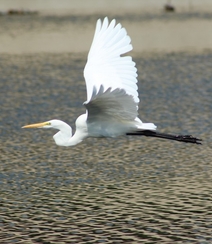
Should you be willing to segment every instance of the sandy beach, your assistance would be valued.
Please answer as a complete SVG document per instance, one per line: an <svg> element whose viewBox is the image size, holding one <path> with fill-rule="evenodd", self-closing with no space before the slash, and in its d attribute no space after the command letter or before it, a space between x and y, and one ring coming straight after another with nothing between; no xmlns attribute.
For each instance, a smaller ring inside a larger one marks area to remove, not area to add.
<svg viewBox="0 0 212 244"><path fill-rule="evenodd" d="M170 0L172 1L166 0L130 0L90 0L85 1L81 0L45 0L47 1L39 0L34 1L32 0L1 0L0 5L0 10L15 9L21 9L36 10L44 14L61 14L59 15L69 14L118 14L134 13L155 12L162 11L165 4L170 3L175 7L177 12L187 12L191 11L198 12L212 12L212 4L211 0Z"/></svg>
<svg viewBox="0 0 212 244"><path fill-rule="evenodd" d="M96 19L109 15L110 19L115 18L126 28L131 38L135 53L142 52L173 52L184 51L199 52L212 50L212 2L208 0L200 1L195 0L185 1L172 1L176 9L175 13L168 13L164 12L163 7L167 1L158 1L154 0L150 1L136 1L138 0L128 1L99 1L95 0L83 1L67 1L69 0L57 1L53 0L44 2L40 0L36 1L23 1L25 0L13 1L3 0L0 4L0 11L3 13L10 9L24 9L30 11L37 11L38 15L12 15L2 14L0 17L1 22L0 31L0 53L14 53L19 54L26 53L49 52L54 53L67 52L84 53L88 52L92 39L95 28ZM33 26L37 28L30 28Z"/></svg>

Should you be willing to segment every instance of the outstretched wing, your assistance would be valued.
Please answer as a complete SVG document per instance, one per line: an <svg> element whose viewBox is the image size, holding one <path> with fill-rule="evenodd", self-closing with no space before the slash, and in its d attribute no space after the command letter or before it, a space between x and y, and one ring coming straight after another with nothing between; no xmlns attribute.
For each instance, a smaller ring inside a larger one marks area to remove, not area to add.
<svg viewBox="0 0 212 244"><path fill-rule="evenodd" d="M95 87L92 94L92 98L89 102L85 102L84 104L87 110L88 117L87 118L87 125L89 128L89 132L94 136L115 136L120 135L131 129L135 128L135 124L136 124L135 120L137 116L137 109L135 101L131 95L126 94L125 90L117 88L113 90L109 87L106 91L101 84L99 91L97 91Z"/></svg>
<svg viewBox="0 0 212 244"><path fill-rule="evenodd" d="M108 120L127 121L133 121L137 117L137 113L136 104L132 96L126 94L125 90L121 89L118 88L112 91L111 92L111 87L104 91L104 88L105 87L101 86L98 92L95 88L93 91L92 98L89 102L85 102L84 104L88 111L88 118L89 122L97 121L98 120L100 121L104 119L105 120L110 119Z"/></svg>
<svg viewBox="0 0 212 244"><path fill-rule="evenodd" d="M95 94L94 90L98 92L101 86L103 87L104 91L108 90L110 87L110 92L116 89L120 89L125 90L126 94L131 95L136 103L139 103L137 88L137 70L135 64L130 56L120 56L132 50L131 40L126 31L120 24L115 25L115 20L112 20L109 24L107 16L102 23L100 19L97 21L96 28L92 44L89 52L88 57L87 63L84 70L84 75L86 83L87 93L87 103L92 99L92 95Z"/></svg>

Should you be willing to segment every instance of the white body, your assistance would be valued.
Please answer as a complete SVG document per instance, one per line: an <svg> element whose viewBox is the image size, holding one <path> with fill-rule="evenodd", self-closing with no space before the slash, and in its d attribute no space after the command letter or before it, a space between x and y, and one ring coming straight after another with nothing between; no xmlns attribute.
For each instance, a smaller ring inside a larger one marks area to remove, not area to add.
<svg viewBox="0 0 212 244"><path fill-rule="evenodd" d="M54 135L54 139L57 145L64 146L72 146L77 144L87 137L115 137L121 135L137 130L155 130L156 126L152 123L143 123L137 116L138 105L139 101L137 89L137 71L135 64L130 56L121 56L132 50L131 40L126 31L120 24L115 25L115 19L109 23L106 17L102 23L98 19L92 44L88 55L88 59L84 71L84 75L86 83L87 93L87 99L84 103L86 109L86 113L78 117L76 121L76 133L72 136L72 128L66 123L59 120L54 120L34 125L25 126L24 128L31 128L38 127L59 129L58 133Z"/></svg>

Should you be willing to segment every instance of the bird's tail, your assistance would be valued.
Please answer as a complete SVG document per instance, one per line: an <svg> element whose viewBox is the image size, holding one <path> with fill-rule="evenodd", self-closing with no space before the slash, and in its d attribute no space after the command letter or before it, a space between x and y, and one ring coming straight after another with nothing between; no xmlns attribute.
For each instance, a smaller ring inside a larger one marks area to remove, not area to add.
<svg viewBox="0 0 212 244"><path fill-rule="evenodd" d="M190 135L174 135L170 134L162 133L156 131L146 130L137 130L137 131L126 133L126 135L136 135L141 136L154 137L166 139L178 141L187 143L202 144L201 142L202 140L197 138Z"/></svg>
<svg viewBox="0 0 212 244"><path fill-rule="evenodd" d="M154 125L156 124L150 123L145 123L141 122L143 123L139 124L137 128L139 129L137 130L146 130L155 131L157 128L158 127Z"/></svg>

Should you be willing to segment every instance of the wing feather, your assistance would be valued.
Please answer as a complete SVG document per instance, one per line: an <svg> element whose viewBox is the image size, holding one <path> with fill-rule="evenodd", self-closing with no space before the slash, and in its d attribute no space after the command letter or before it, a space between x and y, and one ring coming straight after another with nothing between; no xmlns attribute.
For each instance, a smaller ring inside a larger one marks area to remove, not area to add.
<svg viewBox="0 0 212 244"><path fill-rule="evenodd" d="M116 21L112 20L109 24L108 18L105 18L102 24L101 20L97 20L96 28L92 44L89 52L88 57L87 63L84 70L84 75L86 83L87 93L87 103L93 99L93 94L98 94L93 92L94 90L99 91L100 87L103 87L104 91L108 90L110 87L110 92L117 89L125 90L125 93L133 97L134 101L134 105L137 110L137 105L136 105L139 101L137 89L137 70L135 64L130 56L120 56L132 50L131 40L126 31L120 24L116 25ZM98 92L99 96L104 93L99 93Z"/></svg>
<svg viewBox="0 0 212 244"><path fill-rule="evenodd" d="M124 56L122 55L132 50L131 40L126 31L120 24L116 24L114 19L110 23L106 17L102 22L98 19L92 44L88 55L88 59L84 71L84 75L86 83L87 93L87 100L84 104L87 110L87 123L89 135L96 136L115 136L124 134L128 131L135 129L144 129L155 130L156 126L151 123L143 123L137 116L138 103L139 101L137 89L137 71L135 64L130 56Z"/></svg>
<svg viewBox="0 0 212 244"><path fill-rule="evenodd" d="M111 136L116 136L122 134L127 131L131 129L135 128L135 120L137 116L137 112L136 103L131 95L126 94L126 90L117 88L113 90L109 87L106 91L102 85L101 85L98 91L94 86L94 90L93 88L92 98L89 102L85 102L84 104L87 110L87 124L89 131L92 135L96 135Z"/></svg>

